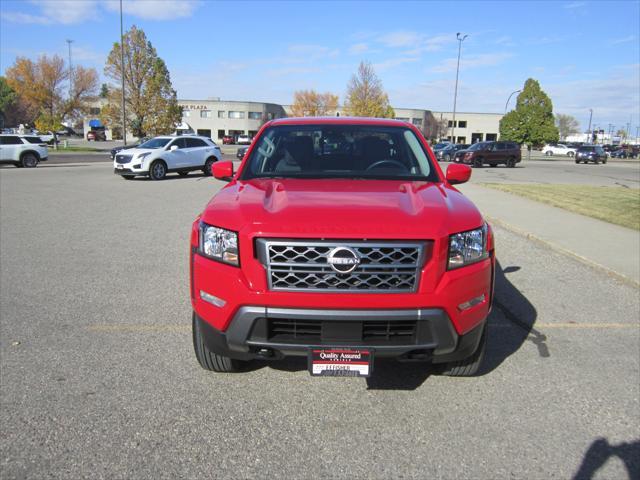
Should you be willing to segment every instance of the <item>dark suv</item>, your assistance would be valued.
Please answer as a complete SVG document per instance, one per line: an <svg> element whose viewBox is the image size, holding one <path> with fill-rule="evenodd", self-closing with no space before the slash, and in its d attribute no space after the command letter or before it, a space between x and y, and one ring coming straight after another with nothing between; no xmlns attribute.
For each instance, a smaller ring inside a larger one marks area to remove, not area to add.
<svg viewBox="0 0 640 480"><path fill-rule="evenodd" d="M495 167L499 164L504 164L508 167L513 168L516 164L521 162L521 150L519 145L514 142L494 141L488 142L481 142L471 145L465 152L462 158L462 162L466 164L470 164L474 167L481 167L485 164L489 164L491 167Z"/></svg>
<svg viewBox="0 0 640 480"><path fill-rule="evenodd" d="M578 148L576 152L575 159L575 164L582 162L586 163L593 162L597 164L600 162L607 163L607 155L604 149L599 145L587 145Z"/></svg>

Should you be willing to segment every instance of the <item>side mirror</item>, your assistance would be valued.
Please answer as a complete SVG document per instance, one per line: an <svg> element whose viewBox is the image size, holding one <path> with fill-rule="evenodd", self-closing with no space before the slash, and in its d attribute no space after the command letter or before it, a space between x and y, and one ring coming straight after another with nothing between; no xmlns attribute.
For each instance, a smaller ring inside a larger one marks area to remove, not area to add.
<svg viewBox="0 0 640 480"><path fill-rule="evenodd" d="M174 151L178 149L179 147L176 145L172 145L169 149L169 151Z"/></svg>
<svg viewBox="0 0 640 480"><path fill-rule="evenodd" d="M461 164L451 164L447 167L446 174L446 179L449 184L453 185L457 184L461 184L467 182L471 176L472 170L470 166Z"/></svg>
<svg viewBox="0 0 640 480"><path fill-rule="evenodd" d="M221 180L227 181L231 181L233 174L233 163L230 161L226 161L222 162L217 162L213 164L212 169L212 173L215 178Z"/></svg>

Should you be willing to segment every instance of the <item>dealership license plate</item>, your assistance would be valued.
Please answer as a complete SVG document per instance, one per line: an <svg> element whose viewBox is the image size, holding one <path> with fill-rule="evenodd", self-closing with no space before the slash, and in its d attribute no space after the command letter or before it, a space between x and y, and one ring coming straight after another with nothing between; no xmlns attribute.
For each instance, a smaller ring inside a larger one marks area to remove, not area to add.
<svg viewBox="0 0 640 480"><path fill-rule="evenodd" d="M117 165L116 168L118 169L122 169L125 167L122 165Z"/></svg>
<svg viewBox="0 0 640 480"><path fill-rule="evenodd" d="M309 350L309 370L312 376L341 376L368 377L372 371L373 351L369 349L351 348L330 348L314 347Z"/></svg>

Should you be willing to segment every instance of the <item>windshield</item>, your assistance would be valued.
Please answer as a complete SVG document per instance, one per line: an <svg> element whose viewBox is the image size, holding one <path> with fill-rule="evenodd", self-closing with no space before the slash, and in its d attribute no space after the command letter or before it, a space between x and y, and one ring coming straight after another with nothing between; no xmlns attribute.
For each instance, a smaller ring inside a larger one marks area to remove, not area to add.
<svg viewBox="0 0 640 480"><path fill-rule="evenodd" d="M150 140L141 144L140 144L138 148L143 148L154 149L161 148L167 145L171 140L171 138L154 138Z"/></svg>
<svg viewBox="0 0 640 480"><path fill-rule="evenodd" d="M472 145L468 148L468 150L473 151L481 150L485 148L487 145L487 143L483 142L479 142L481 143L476 143Z"/></svg>
<svg viewBox="0 0 640 480"><path fill-rule="evenodd" d="M242 175L242 179L261 178L351 178L397 179L439 181L437 174L433 168L421 143L411 129L403 127L392 127L369 125L328 125L292 125L274 126L265 131L252 151Z"/></svg>
<svg viewBox="0 0 640 480"><path fill-rule="evenodd" d="M434 150L441 149L442 149L451 144L448 143L437 143L433 148Z"/></svg>

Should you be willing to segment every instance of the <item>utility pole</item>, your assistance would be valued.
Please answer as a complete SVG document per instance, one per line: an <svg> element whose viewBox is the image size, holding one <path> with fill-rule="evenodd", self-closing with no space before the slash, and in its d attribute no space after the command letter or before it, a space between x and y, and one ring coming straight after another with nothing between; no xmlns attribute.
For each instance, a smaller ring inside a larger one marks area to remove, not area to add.
<svg viewBox="0 0 640 480"><path fill-rule="evenodd" d="M591 130L591 126L593 110L591 109L589 109L590 113L588 130L587 135L588 133L588 138L587 142L590 143L592 140Z"/></svg>
<svg viewBox="0 0 640 480"><path fill-rule="evenodd" d="M609 144L612 144L612 134L613 126L610 122L608 125L608 130Z"/></svg>
<svg viewBox="0 0 640 480"><path fill-rule="evenodd" d="M72 60L71 45L74 41L70 39L67 39L66 41L68 45L68 50L69 72L69 96L70 100L72 98L73 86L73 75Z"/></svg>
<svg viewBox="0 0 640 480"><path fill-rule="evenodd" d="M465 35L461 37L461 33L459 31L456 36L459 43L459 46L457 62L456 77L454 95L453 117L452 126L452 135L451 133L452 140L453 145L456 143L455 136L455 123L457 100L457 92L458 86L459 70L461 53L461 49L462 43L469 35Z"/></svg>
<svg viewBox="0 0 640 480"><path fill-rule="evenodd" d="M125 110L124 99L124 31L122 28L122 0L120 0L120 67L122 75L122 140L126 146L127 142L127 114Z"/></svg>

